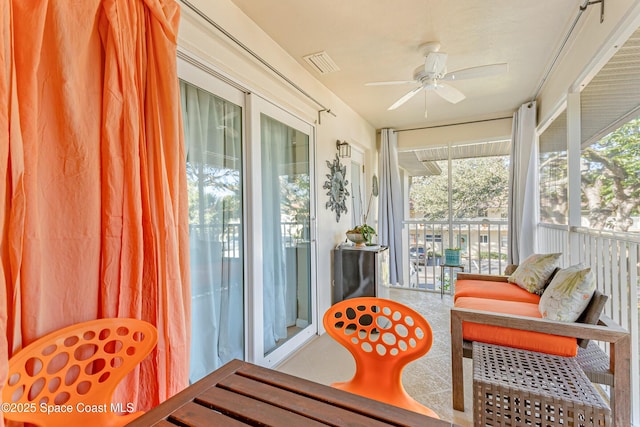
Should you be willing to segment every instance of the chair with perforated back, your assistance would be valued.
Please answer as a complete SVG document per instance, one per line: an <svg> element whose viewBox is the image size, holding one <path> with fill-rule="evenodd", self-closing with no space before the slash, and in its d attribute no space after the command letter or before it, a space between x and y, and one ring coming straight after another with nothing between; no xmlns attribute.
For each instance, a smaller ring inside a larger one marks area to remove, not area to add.
<svg viewBox="0 0 640 427"><path fill-rule="evenodd" d="M356 362L356 372L350 381L331 384L331 386L363 396L384 402L433 417L439 418L433 411L414 400L405 390L402 384L402 373L406 365L424 355L430 350L433 339L431 326L419 313L404 305L390 300L372 297L363 297L344 300L332 306L323 316L323 324L328 334L349 350Z"/></svg>
<svg viewBox="0 0 640 427"><path fill-rule="evenodd" d="M143 413L133 411L132 402L112 404L112 395L120 381L152 351L157 341L157 332L154 326L141 320L122 318L110 318L90 321L70 326L53 332L35 341L14 355L9 361L8 379L2 392L2 399L5 406L16 410L4 411L4 417L9 420L32 423L42 427L83 426L111 427L125 425Z"/></svg>

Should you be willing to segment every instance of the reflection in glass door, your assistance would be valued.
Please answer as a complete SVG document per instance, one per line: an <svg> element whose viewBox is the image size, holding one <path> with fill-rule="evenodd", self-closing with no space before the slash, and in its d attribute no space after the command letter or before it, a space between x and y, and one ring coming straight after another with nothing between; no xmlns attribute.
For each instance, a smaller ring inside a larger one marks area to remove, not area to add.
<svg viewBox="0 0 640 427"><path fill-rule="evenodd" d="M363 223L364 223L364 212L363 212L365 200L364 199L366 192L364 186L364 157L362 152L353 147L352 152L350 177L351 191L351 227L354 227Z"/></svg>
<svg viewBox="0 0 640 427"><path fill-rule="evenodd" d="M309 135L261 113L260 123L261 145L262 243L263 259L262 271L263 321L263 352L265 357L302 331L312 322L311 297L310 206L310 174Z"/></svg>
<svg viewBox="0 0 640 427"><path fill-rule="evenodd" d="M190 373L190 382L196 381L234 358L244 359L244 304L242 143L242 107L181 80L180 87L186 149L189 215L190 255L192 306L192 319ZM242 102L244 97L239 93L235 101ZM208 86L212 82L205 80L198 83Z"/></svg>

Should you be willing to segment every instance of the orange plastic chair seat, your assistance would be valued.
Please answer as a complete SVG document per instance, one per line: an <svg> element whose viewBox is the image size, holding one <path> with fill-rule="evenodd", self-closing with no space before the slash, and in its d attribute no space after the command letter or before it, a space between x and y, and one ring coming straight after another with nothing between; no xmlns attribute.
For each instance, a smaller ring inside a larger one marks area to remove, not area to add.
<svg viewBox="0 0 640 427"><path fill-rule="evenodd" d="M336 388L437 418L437 414L413 399L405 390L402 384L402 371L408 363L424 355L430 350L433 340L432 330L428 322L417 312L406 306L391 300L371 297L364 297L344 300L334 305L324 314L323 323L328 334L350 351L356 361L356 371L354 377L349 381L331 384Z"/></svg>
<svg viewBox="0 0 640 427"><path fill-rule="evenodd" d="M43 427L92 426L110 427L125 425L143 413L134 411L130 404L112 403L112 395L119 382L149 354L157 343L157 331L150 323L134 319L114 318L96 320L70 326L51 333L35 341L14 355L9 361L8 379L2 392L3 402L13 404L22 411L4 412L4 417L9 420L35 424Z"/></svg>

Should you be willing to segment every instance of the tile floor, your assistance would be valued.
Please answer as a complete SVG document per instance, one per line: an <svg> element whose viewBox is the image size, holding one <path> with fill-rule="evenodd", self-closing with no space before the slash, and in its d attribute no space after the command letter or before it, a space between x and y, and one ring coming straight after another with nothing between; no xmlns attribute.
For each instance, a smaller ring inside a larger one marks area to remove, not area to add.
<svg viewBox="0 0 640 427"><path fill-rule="evenodd" d="M408 393L418 401L433 410L444 420L466 427L473 426L472 417L471 384L472 367L471 360L464 358L465 394L465 412L452 410L451 387L450 337L449 328L449 309L452 305L452 297L446 295L441 299L440 294L408 290L391 289L389 297L418 311L430 322L434 335L434 343L429 353L408 365L403 374L403 383ZM352 377L355 367L352 356L345 349L326 334L314 339L275 369L323 384L346 380Z"/></svg>

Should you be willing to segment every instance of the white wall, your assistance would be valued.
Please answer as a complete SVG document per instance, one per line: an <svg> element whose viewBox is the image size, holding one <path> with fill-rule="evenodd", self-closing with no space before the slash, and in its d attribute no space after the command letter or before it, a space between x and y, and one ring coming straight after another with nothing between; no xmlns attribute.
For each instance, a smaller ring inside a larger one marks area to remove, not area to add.
<svg viewBox="0 0 640 427"><path fill-rule="evenodd" d="M336 140L345 140L361 149L365 154L365 161L368 183L377 168L377 156L375 144L375 129L325 87L283 50L233 4L227 0L190 0L193 5L237 39L335 114L321 113L318 117L319 106L270 70L249 54L236 43L187 7L182 5L178 44L180 48L196 56L243 88L259 95L306 121L315 125L316 131L317 251L318 312L320 317L331 304L332 263L331 251L336 244L344 240L346 232L350 225L350 215L343 215L338 224L335 219L335 212L324 209L328 197L322 188L328 169L325 162L334 158L336 151Z"/></svg>

